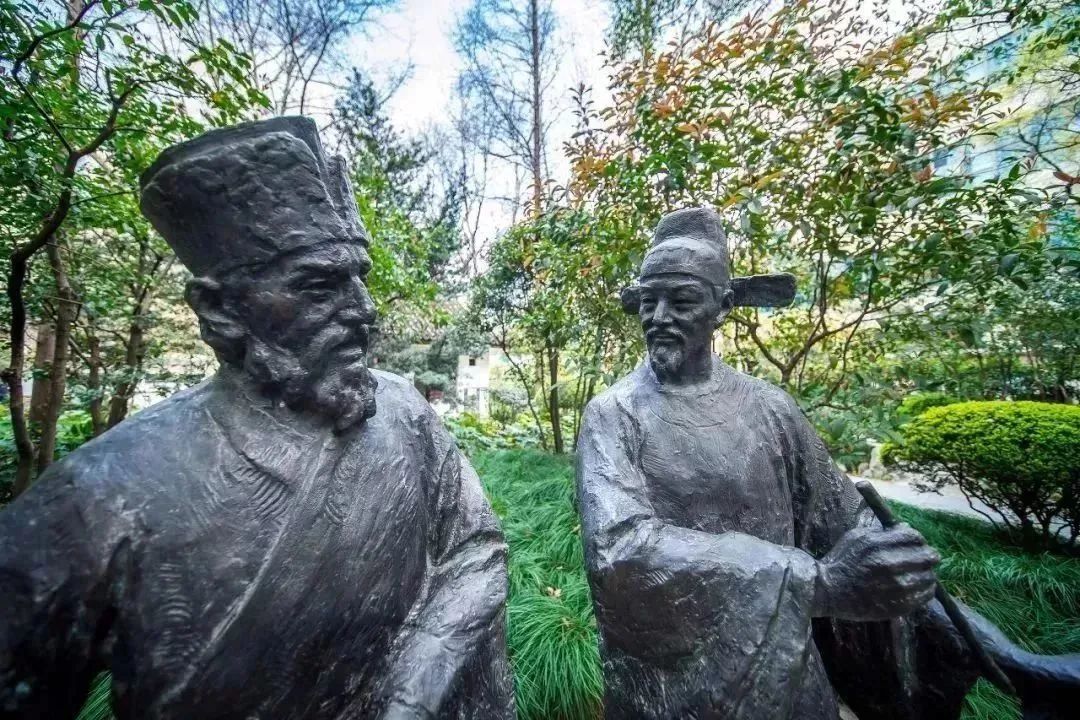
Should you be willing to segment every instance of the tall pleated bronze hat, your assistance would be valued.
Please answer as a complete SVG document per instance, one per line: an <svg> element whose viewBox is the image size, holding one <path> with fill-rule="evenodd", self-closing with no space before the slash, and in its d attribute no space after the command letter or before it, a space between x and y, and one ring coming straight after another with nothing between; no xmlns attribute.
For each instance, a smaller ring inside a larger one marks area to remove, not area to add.
<svg viewBox="0 0 1080 720"><path fill-rule="evenodd" d="M314 120L300 116L275 118L212 131L165 150L141 176L141 209L194 275L221 275L241 267L267 263L280 256L324 244L341 243L368 244L368 236L358 216L355 199L341 158L325 156Z"/></svg>
<svg viewBox="0 0 1080 720"><path fill-rule="evenodd" d="M731 278L726 238L717 212L708 206L675 211L663 217L657 226L651 245L643 260L639 276L640 281L652 275L675 273L689 275L703 280L718 289L732 289L734 306L781 307L792 303L796 291L795 277L787 273L771 274ZM622 309L631 314L638 314L640 302L640 286L636 284L621 291Z"/></svg>

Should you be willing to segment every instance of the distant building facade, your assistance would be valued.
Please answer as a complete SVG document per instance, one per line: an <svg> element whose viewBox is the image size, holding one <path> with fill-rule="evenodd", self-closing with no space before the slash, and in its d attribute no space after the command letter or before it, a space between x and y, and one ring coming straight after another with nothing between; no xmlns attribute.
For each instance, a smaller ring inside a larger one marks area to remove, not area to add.
<svg viewBox="0 0 1080 720"><path fill-rule="evenodd" d="M498 347L489 347L478 355L459 354L456 378L456 398L461 408L485 418L489 416L491 411L491 395L493 388L499 387L510 368L510 363L505 353Z"/></svg>
<svg viewBox="0 0 1080 720"><path fill-rule="evenodd" d="M1080 174L1080 85L1056 82L1033 82L1015 76L1018 65L1023 58L1029 38L1025 33L1014 31L987 42L963 61L961 68L966 83L981 83L1001 97L996 110L1002 118L989 129L957 146L939 151L934 158L934 166L967 175L975 182L990 180L1008 174L1016 163L1025 159L1033 163L1032 172L1025 174L1025 183L1031 188L1043 188L1062 184L1053 173Z"/></svg>

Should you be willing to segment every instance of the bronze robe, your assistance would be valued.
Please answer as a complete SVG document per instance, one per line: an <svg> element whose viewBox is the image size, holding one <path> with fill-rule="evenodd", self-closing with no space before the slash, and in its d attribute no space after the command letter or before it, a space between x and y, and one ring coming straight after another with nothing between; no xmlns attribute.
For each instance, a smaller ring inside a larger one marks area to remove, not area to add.
<svg viewBox="0 0 1080 720"><path fill-rule="evenodd" d="M973 678L957 636L942 631L938 608L928 609L917 618L866 624L813 619L811 613L819 559L851 527L876 523L849 479L833 465L825 447L792 399L778 388L736 372L715 358L711 380L688 388L660 384L647 363L588 404L579 441L578 493L587 566L600 632L606 688L605 709L607 718L713 718L759 720L827 720L838 717L837 692L865 720L955 718Z"/></svg>
<svg viewBox="0 0 1080 720"><path fill-rule="evenodd" d="M0 516L0 718L72 718L98 670L112 670L115 711L120 719L376 718L391 702L409 718L512 718L512 687L505 647L506 547L476 476L426 402L400 377L378 372L377 414L360 427L338 437L244 389L242 379L226 368L215 378L144 411L57 463Z"/></svg>

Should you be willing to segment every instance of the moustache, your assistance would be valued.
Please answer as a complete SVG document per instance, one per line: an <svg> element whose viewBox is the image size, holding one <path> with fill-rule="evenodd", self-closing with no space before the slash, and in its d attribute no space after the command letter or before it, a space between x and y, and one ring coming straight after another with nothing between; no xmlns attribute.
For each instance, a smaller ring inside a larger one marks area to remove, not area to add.
<svg viewBox="0 0 1080 720"><path fill-rule="evenodd" d="M351 364L357 362L367 362L370 331L368 325L355 327L330 326L309 346L309 352L316 357L325 359L333 357L337 361Z"/></svg>
<svg viewBox="0 0 1080 720"><path fill-rule="evenodd" d="M646 341L649 343L665 342L684 343L685 339L682 334L677 331L669 329L651 329L645 332Z"/></svg>

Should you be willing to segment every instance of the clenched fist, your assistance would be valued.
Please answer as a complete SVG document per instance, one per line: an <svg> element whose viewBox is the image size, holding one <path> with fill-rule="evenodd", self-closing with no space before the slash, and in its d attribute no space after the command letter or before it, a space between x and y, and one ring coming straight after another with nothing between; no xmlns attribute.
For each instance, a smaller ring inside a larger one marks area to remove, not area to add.
<svg viewBox="0 0 1080 720"><path fill-rule="evenodd" d="M904 524L886 530L863 528L852 529L843 535L828 554L819 561L819 575L815 603L815 616L862 621L882 620L905 615L928 602L934 595L936 580L933 570L941 558L925 541L919 532Z"/></svg>

